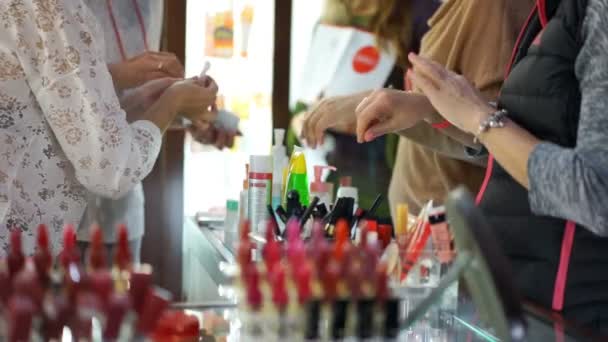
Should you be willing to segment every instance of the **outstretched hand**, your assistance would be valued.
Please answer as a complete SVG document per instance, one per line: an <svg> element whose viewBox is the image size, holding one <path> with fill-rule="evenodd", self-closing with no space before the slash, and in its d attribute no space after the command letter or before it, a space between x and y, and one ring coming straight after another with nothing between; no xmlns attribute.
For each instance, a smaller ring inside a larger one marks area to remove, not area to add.
<svg viewBox="0 0 608 342"><path fill-rule="evenodd" d="M461 130L472 134L476 134L480 124L488 115L494 111L494 108L487 103L479 91L463 76L448 70L441 65L424 57L411 53L409 59L414 67L411 76L412 83L423 92L432 104L435 109L446 119Z"/></svg>
<svg viewBox="0 0 608 342"><path fill-rule="evenodd" d="M361 101L356 110L357 122L357 142L362 143L369 142L385 134L396 132L412 127L424 119L434 111L428 100L423 95L414 93L390 89L381 89L375 91Z"/></svg>

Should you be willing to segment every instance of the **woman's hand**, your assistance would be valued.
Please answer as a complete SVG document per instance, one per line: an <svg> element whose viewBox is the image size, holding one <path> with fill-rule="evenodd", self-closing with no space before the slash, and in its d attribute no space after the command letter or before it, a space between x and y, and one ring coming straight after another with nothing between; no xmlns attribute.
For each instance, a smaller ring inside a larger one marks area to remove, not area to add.
<svg viewBox="0 0 608 342"><path fill-rule="evenodd" d="M168 91L169 95L176 101L177 111L192 122L205 122L210 123L214 122L217 116L217 111L215 104L218 88L217 84L211 77L207 76L205 80L200 80L196 77L177 82L170 87Z"/></svg>
<svg viewBox="0 0 608 342"><path fill-rule="evenodd" d="M360 143L369 142L380 136L410 128L426 118L434 110L424 95L390 89L383 89L375 91L361 101L356 110L357 124L357 141Z"/></svg>
<svg viewBox="0 0 608 342"><path fill-rule="evenodd" d="M325 131L331 128L352 126L356 122L355 109L357 105L366 94L354 94L356 95L335 97L323 99L316 104L312 109L305 114L302 127L301 138L311 147L315 148L323 143Z"/></svg>
<svg viewBox="0 0 608 342"><path fill-rule="evenodd" d="M167 89L180 80L181 79L169 78L168 77L151 81L130 91L127 92L121 96L120 101L121 106L127 114L127 121L132 122L139 120L142 116L162 95Z"/></svg>
<svg viewBox="0 0 608 342"><path fill-rule="evenodd" d="M119 90L129 89L140 86L149 81L167 77L174 78L184 78L184 67L175 54L164 52L145 52L124 62L109 65L108 68L113 79L116 87Z"/></svg>
<svg viewBox="0 0 608 342"><path fill-rule="evenodd" d="M411 76L413 84L420 89L428 98L436 110L445 118L458 128L466 132L476 135L479 128L480 123L495 110L495 109L486 102L480 93L470 82L460 75L448 70L439 64L421 56L411 53L409 59L414 67Z"/></svg>
<svg viewBox="0 0 608 342"><path fill-rule="evenodd" d="M230 148L234 146L235 137L240 134L237 132L230 132L217 128L211 123L195 121L189 129L189 131L197 142L207 145L214 145L217 149L222 150L225 148Z"/></svg>

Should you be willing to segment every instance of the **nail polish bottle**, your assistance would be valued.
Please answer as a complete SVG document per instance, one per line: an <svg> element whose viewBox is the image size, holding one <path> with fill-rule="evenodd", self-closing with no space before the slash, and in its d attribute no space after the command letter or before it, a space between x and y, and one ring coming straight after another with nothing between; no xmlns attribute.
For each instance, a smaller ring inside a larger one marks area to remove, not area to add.
<svg viewBox="0 0 608 342"><path fill-rule="evenodd" d="M279 242L275 240L275 235L274 230L275 226L270 223L267 226L266 234L265 235L266 239L266 243L262 249L262 256L266 270L266 272L270 272L276 264L280 262L282 257L282 248Z"/></svg>
<svg viewBox="0 0 608 342"><path fill-rule="evenodd" d="M114 264L112 268L112 271L115 282L115 289L119 292L126 292L128 289L128 284L129 274L132 268L132 258L128 238L128 232L125 225L119 225L117 228L118 231L117 236L117 245L113 259Z"/></svg>
<svg viewBox="0 0 608 342"><path fill-rule="evenodd" d="M124 224L118 225L118 238L116 252L114 256L114 261L115 265L119 270L124 271L130 271L132 264L132 257L129 245L128 234L127 228Z"/></svg>
<svg viewBox="0 0 608 342"><path fill-rule="evenodd" d="M253 339L260 338L263 334L262 320L261 316L262 304L264 299L260 288L261 278L258 270L254 263L250 263L245 265L244 269L242 271L242 275L244 286L244 299L242 302L244 306L242 309L243 315L243 328L244 339Z"/></svg>
<svg viewBox="0 0 608 342"><path fill-rule="evenodd" d="M315 293L315 282L312 261L305 259L301 266L295 270L294 279L297 289L298 304L300 311L299 331L300 329L305 340L315 340L319 338L319 331L321 315L321 300L318 295L321 293Z"/></svg>
<svg viewBox="0 0 608 342"><path fill-rule="evenodd" d="M168 307L171 301L171 295L168 291L155 287L148 290L143 310L137 321L136 328L137 334L141 336L147 336L152 333L159 319L163 313Z"/></svg>
<svg viewBox="0 0 608 342"><path fill-rule="evenodd" d="M33 257L34 264L39 280L44 287L48 286L50 279L50 273L52 268L53 260L52 254L50 249L49 242L48 230L46 226L41 224L38 228L37 241L37 248L35 253Z"/></svg>
<svg viewBox="0 0 608 342"><path fill-rule="evenodd" d="M287 259L291 266L295 267L299 260L305 253L306 248L303 241L301 237L301 226L297 220L290 220L287 225L286 229L287 245Z"/></svg>
<svg viewBox="0 0 608 342"><path fill-rule="evenodd" d="M70 304L66 294L58 294L55 296L49 296L45 298L45 305L43 305L42 316L43 314L42 334L46 342L47 341L56 341L61 339L64 326L66 326L71 313Z"/></svg>
<svg viewBox="0 0 608 342"><path fill-rule="evenodd" d="M341 261L346 253L350 246L350 238L348 222L342 219L337 222L336 229L336 235L333 256L335 258L339 261Z"/></svg>
<svg viewBox="0 0 608 342"><path fill-rule="evenodd" d="M121 341L132 340L133 336L132 326L135 320L135 314L131 311L132 309L131 303L129 297L125 294L114 293L110 295L105 306L105 311L107 319L104 327L103 334L104 340L117 341Z"/></svg>
<svg viewBox="0 0 608 342"><path fill-rule="evenodd" d="M146 296L147 292L151 288L152 284L152 266L145 264L140 265L136 265L130 274L129 283L129 294L134 311L136 312L138 316L142 314Z"/></svg>
<svg viewBox="0 0 608 342"><path fill-rule="evenodd" d="M114 290L114 281L111 272L107 270L99 270L91 272L87 275L88 283L89 290L93 291L99 298L103 302L101 303L106 303L109 299Z"/></svg>
<svg viewBox="0 0 608 342"><path fill-rule="evenodd" d="M33 317L36 311L34 303L29 298L22 295L14 295L9 299L8 308L8 341L30 341L32 334L32 329Z"/></svg>
<svg viewBox="0 0 608 342"><path fill-rule="evenodd" d="M4 266L5 265L0 264L0 300L0 304L5 305L7 304L9 298L12 293L12 286L10 277L8 271ZM0 263L3 261L0 259Z"/></svg>
<svg viewBox="0 0 608 342"><path fill-rule="evenodd" d="M288 333L287 324L287 309L289 302L289 298L287 286L287 271L282 263L277 263L270 272L269 280L272 291L271 298L273 306L271 310L271 315L268 321L271 325L270 333L278 339L282 339L286 338Z"/></svg>
<svg viewBox="0 0 608 342"><path fill-rule="evenodd" d="M247 220L241 223L239 244L237 250L237 261L242 270L247 265L252 263L253 244L250 240L249 236L250 230L250 224Z"/></svg>
<svg viewBox="0 0 608 342"><path fill-rule="evenodd" d="M33 302L34 306L37 311L41 309L42 304L44 296L44 290L40 282L37 274L34 269L29 268L25 268L16 275L13 280L13 295L20 295L28 298Z"/></svg>
<svg viewBox="0 0 608 342"><path fill-rule="evenodd" d="M73 225L67 225L64 229L63 236L63 249L59 256L60 264L65 272L67 271L70 264L73 263L79 264L80 260L80 255L77 248L76 243L76 235L75 230Z"/></svg>
<svg viewBox="0 0 608 342"><path fill-rule="evenodd" d="M371 273L367 273L364 267L366 262L365 257L365 253L361 252L356 253L352 253L348 260L349 268L347 276L348 284L352 302L348 311L347 331L354 336L360 339L368 339L372 337L374 332L373 325L373 313L374 303L372 289L369 288L367 279Z"/></svg>
<svg viewBox="0 0 608 342"><path fill-rule="evenodd" d="M88 258L89 270L100 270L106 268L107 253L104 244L103 237L103 233L99 225L95 224L91 230L91 244L88 253L89 253Z"/></svg>
<svg viewBox="0 0 608 342"><path fill-rule="evenodd" d="M75 315L71 325L75 341L89 341L92 339L93 319L95 319L99 322L104 322L105 318L102 311L102 304L97 295L90 291L84 289L77 294L76 309Z"/></svg>
<svg viewBox="0 0 608 342"><path fill-rule="evenodd" d="M375 274L376 278L376 303L378 312L377 317L380 318L381 323L379 325L382 336L386 339L393 339L397 338L399 331L399 300L392 297L388 283L388 276L386 264L382 263L379 263Z"/></svg>
<svg viewBox="0 0 608 342"><path fill-rule="evenodd" d="M320 318L321 322L329 322L328 330L322 328L320 335L322 340L335 339L340 339L340 337L343 333L343 321L341 316L341 311L337 304L338 302L338 284L340 280L341 272L341 266L336 259L332 257L328 262L321 277L321 279L323 290L323 305L322 305Z"/></svg>
<svg viewBox="0 0 608 342"><path fill-rule="evenodd" d="M21 230L17 228L12 230L10 234L10 247L9 252L7 256L7 263L9 275L12 280L25 266L25 257L23 253L22 248Z"/></svg>

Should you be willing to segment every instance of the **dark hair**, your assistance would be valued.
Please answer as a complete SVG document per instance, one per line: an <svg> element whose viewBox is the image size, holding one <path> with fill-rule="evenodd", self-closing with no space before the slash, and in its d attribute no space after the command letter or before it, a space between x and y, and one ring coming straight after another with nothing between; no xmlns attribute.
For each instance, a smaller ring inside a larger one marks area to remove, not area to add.
<svg viewBox="0 0 608 342"><path fill-rule="evenodd" d="M395 50L397 54L397 62L401 67L405 67L409 65L407 57L413 44L413 17L411 11L411 4L410 0L377 0L376 11L371 16L369 23L366 28L375 34L377 38L379 46L385 48L389 47ZM368 3L369 0L339 0L343 3L351 18L354 18L353 9L361 2Z"/></svg>

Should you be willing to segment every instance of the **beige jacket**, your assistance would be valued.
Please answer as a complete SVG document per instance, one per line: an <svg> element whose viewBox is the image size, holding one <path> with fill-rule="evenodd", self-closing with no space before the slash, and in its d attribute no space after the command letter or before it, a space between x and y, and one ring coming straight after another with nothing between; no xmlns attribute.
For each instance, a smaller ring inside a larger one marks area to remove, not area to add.
<svg viewBox="0 0 608 342"><path fill-rule="evenodd" d="M429 21L430 29L423 39L420 53L463 75L474 83L486 96L490 100L496 99L502 84L506 67L518 34L534 4L534 0L447 0ZM402 131L389 193L392 213L397 203L407 203L415 214L424 203L431 199L438 203L442 203L449 191L462 183L475 194L478 190L485 174L485 161L470 159L464 152L464 145L473 146L471 137L452 127L440 131L423 122L410 130ZM438 122L444 120L437 114L432 121Z"/></svg>

